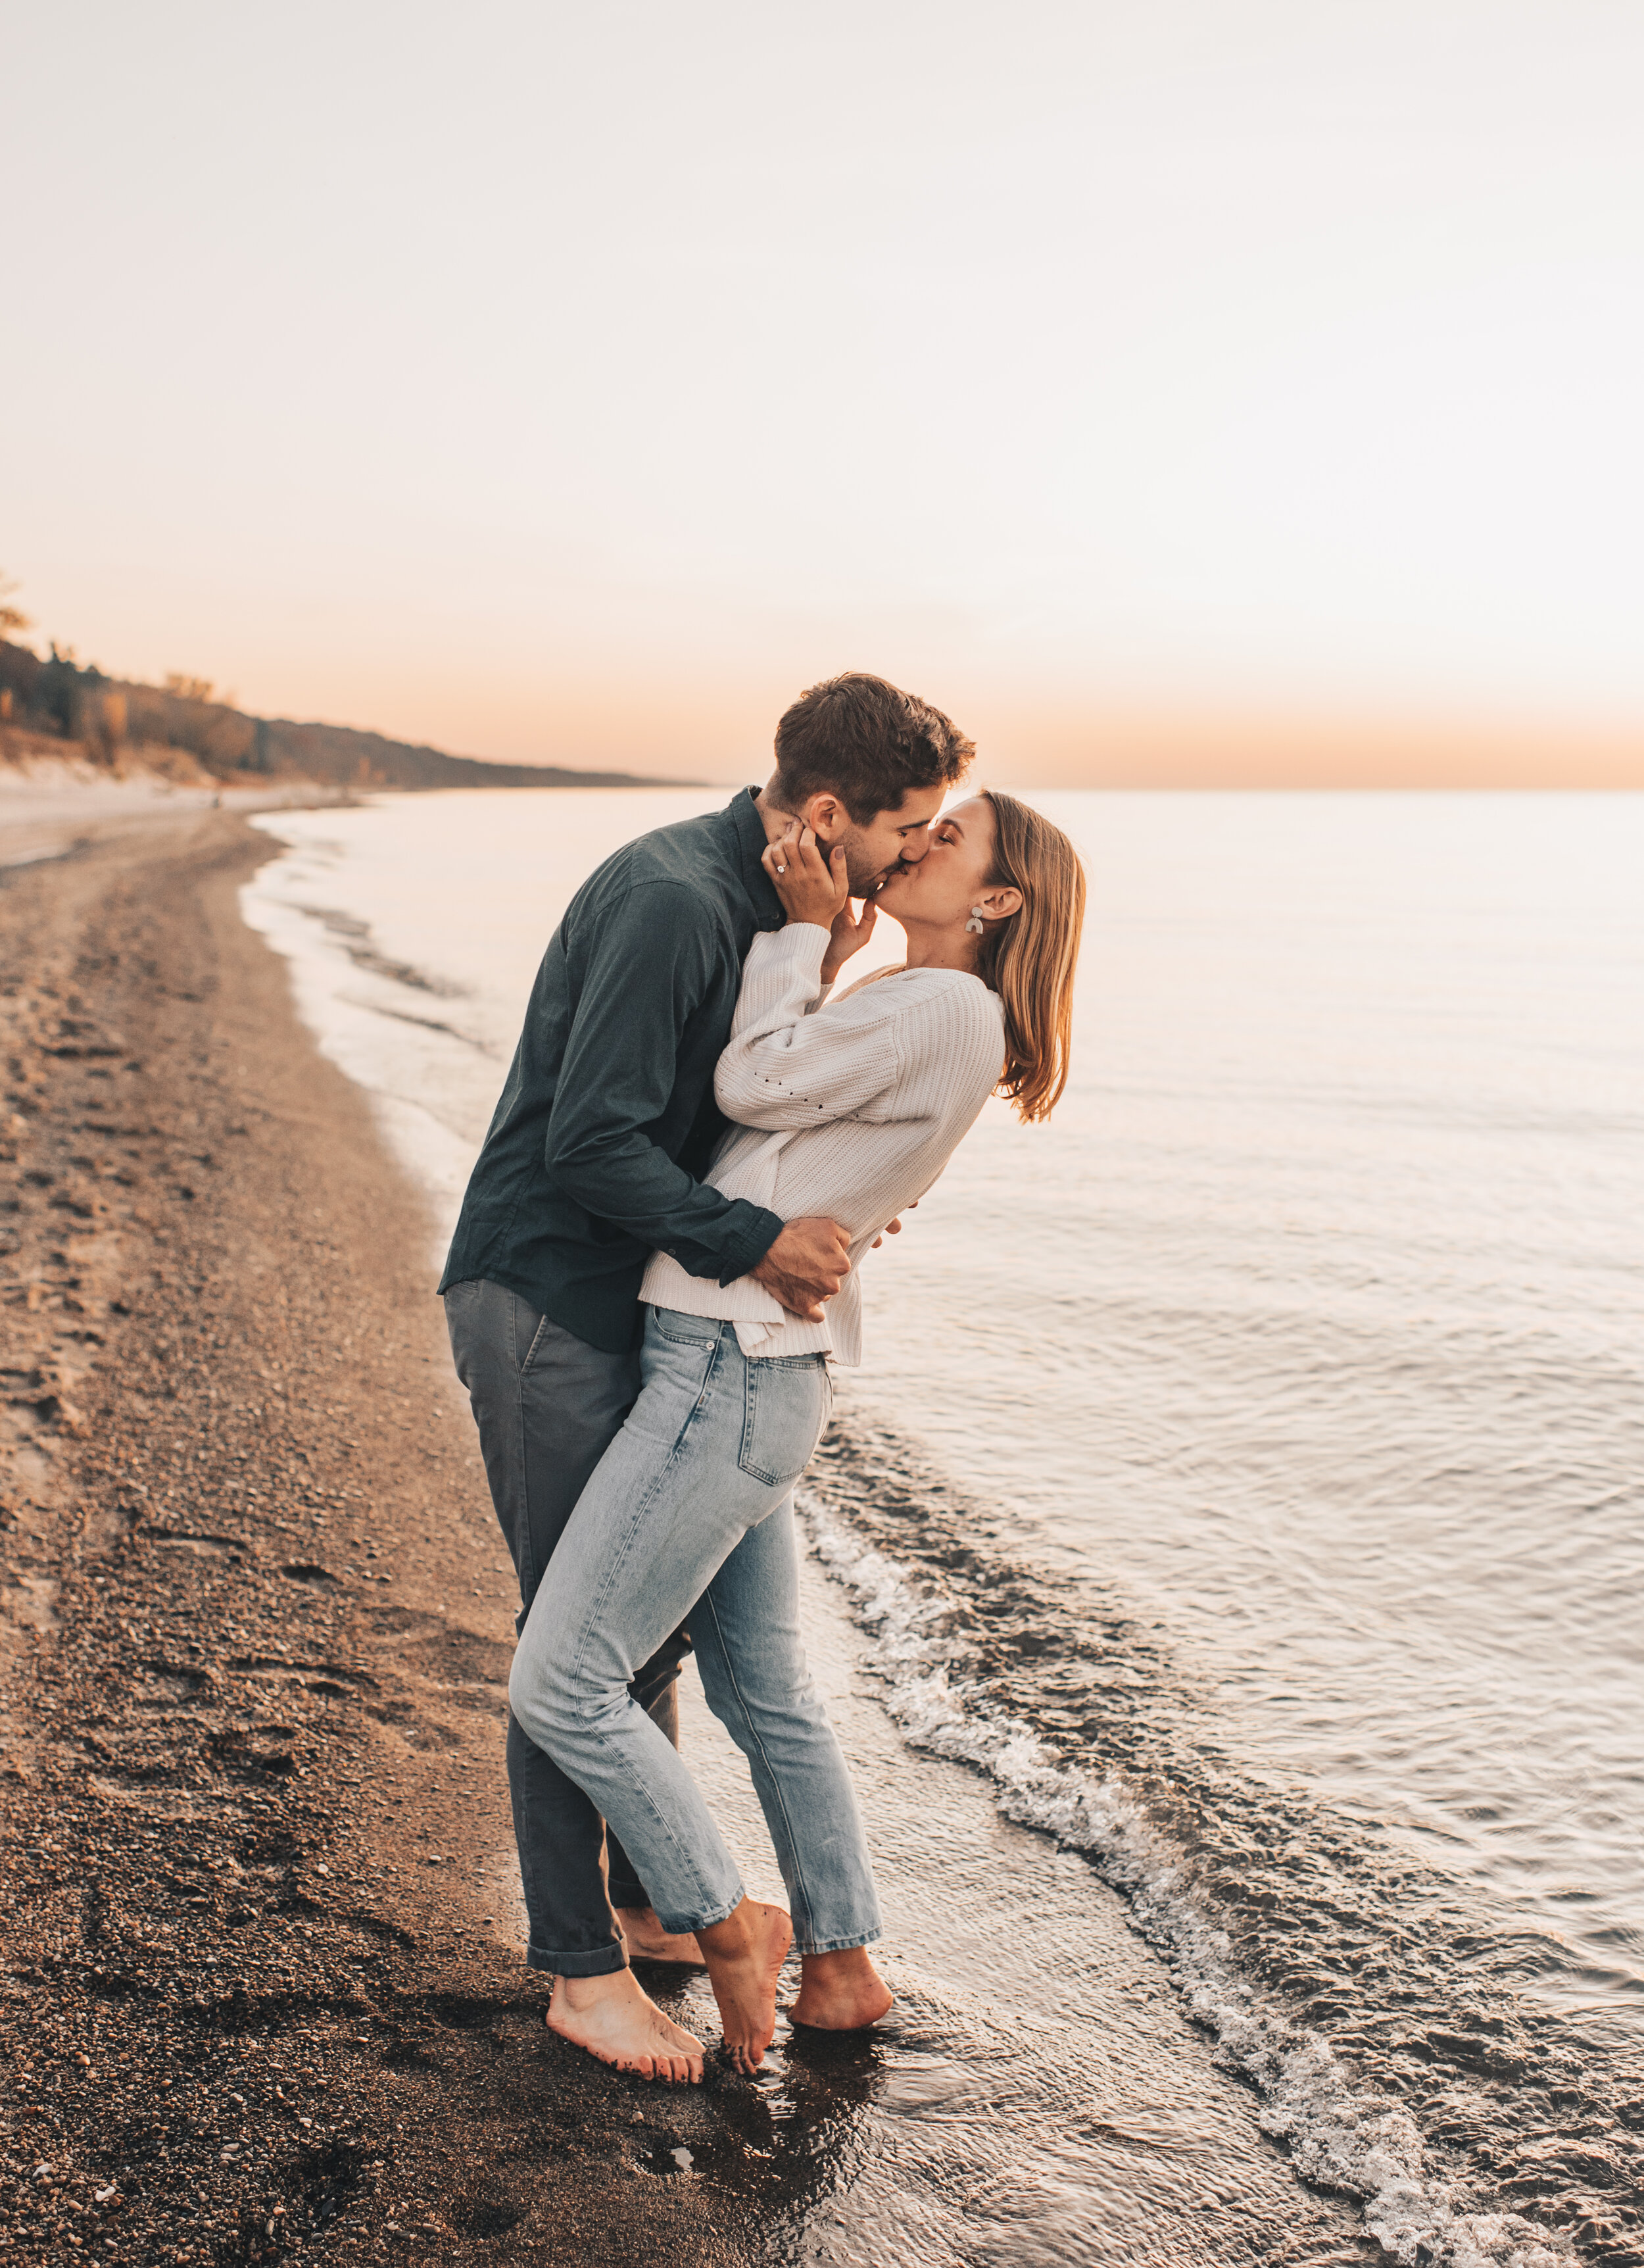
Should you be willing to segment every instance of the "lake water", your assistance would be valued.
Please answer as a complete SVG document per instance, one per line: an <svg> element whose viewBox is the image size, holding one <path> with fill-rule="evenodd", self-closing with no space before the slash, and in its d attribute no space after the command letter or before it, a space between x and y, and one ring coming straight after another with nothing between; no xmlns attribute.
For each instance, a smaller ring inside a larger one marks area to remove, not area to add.
<svg viewBox="0 0 1644 2268"><path fill-rule="evenodd" d="M1033 798L1081 843L1091 877L1071 1087L1050 1127L1027 1130L994 1103L899 1238L865 1263L866 1351L810 1491L818 1550L853 1592L888 1709L909 1738L990 1772L1011 1816L1053 1830L1105 1871L1303 2166L1362 2195L1373 2148L1348 2097L1402 2101L1477 2208L1429 2258L1530 2258L1496 2209L1545 2210L1599 2257L1629 2259L1644 2104L1644 797L1046 795ZM638 831L725 799L721 792L554 791L430 795L259 820L284 850L246 894L247 915L290 960L299 1005L329 1054L378 1097L386 1130L450 1219L491 1110L539 954L570 893L601 856ZM895 957L887 922L869 959Z"/></svg>

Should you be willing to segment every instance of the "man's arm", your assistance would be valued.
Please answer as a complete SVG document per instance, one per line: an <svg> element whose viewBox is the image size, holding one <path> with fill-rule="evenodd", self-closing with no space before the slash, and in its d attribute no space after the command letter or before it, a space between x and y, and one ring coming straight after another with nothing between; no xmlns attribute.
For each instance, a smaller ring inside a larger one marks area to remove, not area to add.
<svg viewBox="0 0 1644 2268"><path fill-rule="evenodd" d="M701 1184L657 1147L646 1130L660 1116L672 1090L679 1039L710 978L714 941L699 902L673 885L651 885L631 895L600 926L567 1043L545 1145L545 1160L563 1188L590 1211L672 1255L690 1273L716 1278L723 1285L751 1272L791 1312L816 1322L848 1273L848 1237L836 1222L811 1218L784 1225L775 1214Z"/></svg>
<svg viewBox="0 0 1644 2268"><path fill-rule="evenodd" d="M544 1160L558 1184L591 1213L670 1253L688 1272L728 1283L754 1268L778 1238L783 1226L775 1214L698 1182L658 1146L650 1130L664 1112L675 1083L679 1049L687 1021L705 998L713 976L716 939L711 918L694 893L671 881L641 884L602 916L592 940L562 1060L545 1140Z"/></svg>

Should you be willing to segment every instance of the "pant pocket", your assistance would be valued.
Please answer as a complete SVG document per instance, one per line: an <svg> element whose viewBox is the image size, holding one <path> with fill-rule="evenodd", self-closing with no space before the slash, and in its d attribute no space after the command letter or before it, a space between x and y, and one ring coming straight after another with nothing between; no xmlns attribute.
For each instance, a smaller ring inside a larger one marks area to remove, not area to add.
<svg viewBox="0 0 1644 2268"><path fill-rule="evenodd" d="M798 1478L807 1466L830 1412L832 1392L825 1355L818 1354L764 1360L749 1359L745 1362L745 1411L738 1464L741 1470L768 1487L785 1487Z"/></svg>
<svg viewBox="0 0 1644 2268"><path fill-rule="evenodd" d="M666 1442L675 1452L721 1390L722 1346L717 1322L669 1315L669 1322L683 1328L664 1328L659 1317L664 1311L650 1311L641 1359L641 1391L627 1420L626 1429L655 1443Z"/></svg>

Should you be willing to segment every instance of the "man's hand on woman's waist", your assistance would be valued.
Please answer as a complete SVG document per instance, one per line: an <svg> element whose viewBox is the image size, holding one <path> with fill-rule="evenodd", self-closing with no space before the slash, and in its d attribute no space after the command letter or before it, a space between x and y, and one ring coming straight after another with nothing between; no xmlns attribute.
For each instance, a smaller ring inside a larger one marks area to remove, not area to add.
<svg viewBox="0 0 1644 2268"><path fill-rule="evenodd" d="M825 1321L822 1302L838 1294L849 1270L849 1239L847 1231L830 1218L812 1217L788 1222L760 1263L749 1272L791 1313L811 1322Z"/></svg>

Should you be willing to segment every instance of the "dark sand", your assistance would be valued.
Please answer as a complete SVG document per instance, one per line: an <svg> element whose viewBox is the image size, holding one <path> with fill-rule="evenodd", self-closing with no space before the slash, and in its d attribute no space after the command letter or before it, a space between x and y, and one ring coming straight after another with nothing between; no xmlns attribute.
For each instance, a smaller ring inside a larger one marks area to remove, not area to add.
<svg viewBox="0 0 1644 2268"><path fill-rule="evenodd" d="M0 1771L6 1880L0 2260L444 2262L516 2264L1110 2263L1170 2268L1368 2259L1354 2213L1302 2191L1106 1890L1081 1859L1002 1822L984 1781L905 1749L864 1684L837 1594L807 1569L807 1611L880 1859L897 2020L867 2042L780 2036L768 2077L744 2081L712 2058L703 2088L676 2090L607 2072L545 2031L545 1986L523 1970L502 1751L514 1596L432 1291L429 1220L380 1146L364 1096L321 1059L292 1012L284 966L239 919L236 887L270 853L240 817L209 812L90 825L62 858L0 870L0 1018L5 1024L0 1432ZM762 1892L775 1887L745 1772L687 1693L688 1745ZM703 1988L645 1980L712 2043L718 2036Z"/></svg>
<svg viewBox="0 0 1644 2268"><path fill-rule="evenodd" d="M234 892L269 850L238 817L206 813L94 834L64 858L0 872L0 1007L8 1056L0 1274L4 1288L0 1730L6 1897L2 2257L143 2262L261 2261L317 2247L331 2260L719 2261L760 2183L757 2159L727 2185L678 2181L672 2152L755 2114L746 2087L717 2072L691 2099L602 2071L545 2032L542 1992L513 1950L502 1739L511 1589L450 1372L421 1203L384 1158L363 1097L319 1057L290 1009L283 965L239 921Z"/></svg>

